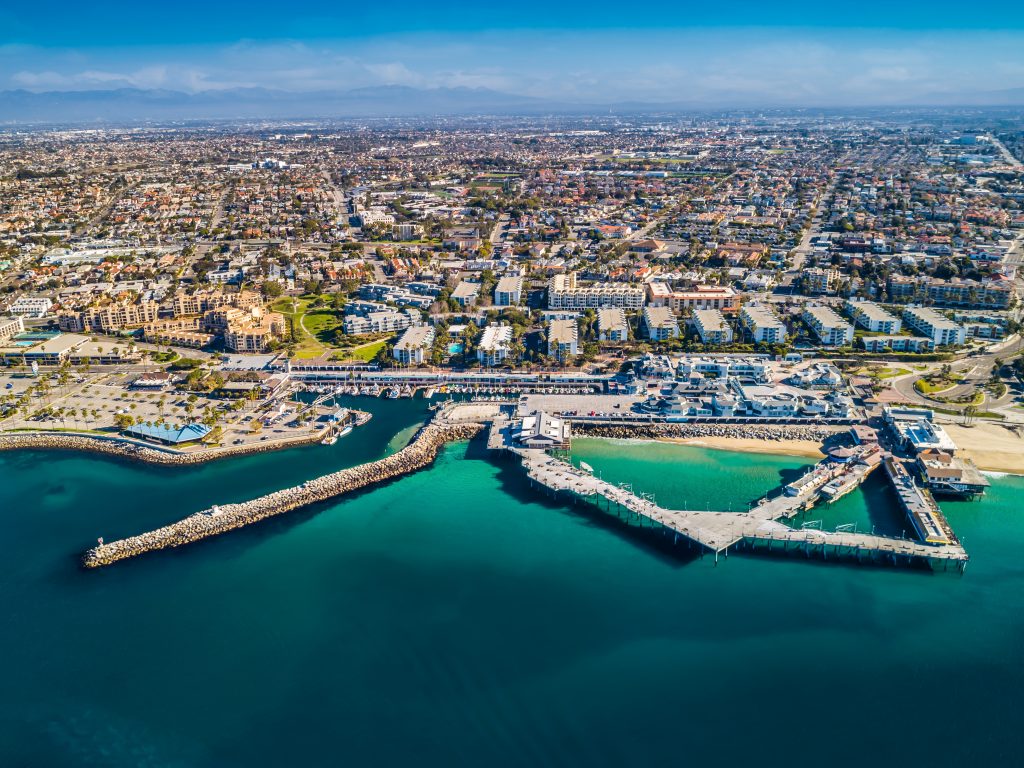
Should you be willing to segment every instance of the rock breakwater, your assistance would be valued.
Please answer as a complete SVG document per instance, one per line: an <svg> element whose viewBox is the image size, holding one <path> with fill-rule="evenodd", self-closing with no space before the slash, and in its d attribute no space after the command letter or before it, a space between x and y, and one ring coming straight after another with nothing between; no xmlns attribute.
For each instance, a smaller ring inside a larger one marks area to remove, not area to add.
<svg viewBox="0 0 1024 768"><path fill-rule="evenodd" d="M769 441L804 440L821 442L845 430L840 428L812 425L769 425L658 423L622 425L597 424L580 421L572 424L574 434L595 437L626 439L652 439L665 438L688 439L710 437L736 438Z"/></svg>
<svg viewBox="0 0 1024 768"><path fill-rule="evenodd" d="M106 454L155 464L178 465L192 465L229 457L277 450L318 441L321 436L319 432L270 442L260 442L222 448L205 448L190 452L147 446L135 441L116 436L52 433L10 433L0 435L0 450L37 449L50 449L84 451Z"/></svg>
<svg viewBox="0 0 1024 768"><path fill-rule="evenodd" d="M86 568L101 567L148 552L180 546L245 526L263 519L329 499L410 473L430 464L444 443L469 439L484 427L478 423L452 424L432 424L425 425L405 448L383 459L332 473L291 488L284 489L246 502L213 507L191 515L177 522L150 532L108 543L104 543L87 551L81 560Z"/></svg>

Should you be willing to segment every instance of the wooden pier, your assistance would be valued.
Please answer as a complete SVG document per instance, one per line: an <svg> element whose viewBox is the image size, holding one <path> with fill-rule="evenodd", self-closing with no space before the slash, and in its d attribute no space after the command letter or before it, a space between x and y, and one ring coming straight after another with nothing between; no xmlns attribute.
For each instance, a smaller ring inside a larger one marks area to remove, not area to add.
<svg viewBox="0 0 1024 768"><path fill-rule="evenodd" d="M830 532L812 528L795 529L778 521L810 509L819 500L818 491L828 479L843 475L822 471L822 477L809 480L803 491L763 499L746 512L674 510L659 506L651 495L634 492L628 484L614 484L539 450L510 447L503 425L492 424L487 447L512 453L520 459L531 482L555 495L565 494L590 500L600 508L635 515L641 522L648 521L714 555L715 559L735 548L763 549L767 551L796 552L839 560L865 562L951 564L963 571L969 558L964 548L955 542L939 544L844 530ZM870 472L850 476L863 481Z"/></svg>

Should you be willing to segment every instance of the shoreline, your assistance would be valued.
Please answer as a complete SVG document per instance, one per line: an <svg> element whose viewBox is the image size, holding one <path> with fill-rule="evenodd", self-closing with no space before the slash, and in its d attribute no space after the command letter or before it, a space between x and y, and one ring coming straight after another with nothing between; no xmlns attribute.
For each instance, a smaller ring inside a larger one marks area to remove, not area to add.
<svg viewBox="0 0 1024 768"><path fill-rule="evenodd" d="M149 445L116 435L106 436L77 433L29 432L0 434L0 451L33 450L62 450L107 455L152 464L171 466L183 466L196 465L227 458L277 451L318 442L321 438L320 434L278 440L271 442L211 449L187 453L154 445Z"/></svg>
<svg viewBox="0 0 1024 768"><path fill-rule="evenodd" d="M821 459L825 456L819 443L811 440L785 438L774 441L766 441L739 437L718 436L680 438L674 437L657 437L653 441L708 449L757 454L787 456Z"/></svg>

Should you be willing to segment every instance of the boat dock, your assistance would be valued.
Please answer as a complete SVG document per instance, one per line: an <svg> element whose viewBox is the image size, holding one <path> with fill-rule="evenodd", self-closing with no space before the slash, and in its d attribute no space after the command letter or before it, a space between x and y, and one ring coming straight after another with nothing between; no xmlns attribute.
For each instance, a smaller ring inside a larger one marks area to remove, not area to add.
<svg viewBox="0 0 1024 768"><path fill-rule="evenodd" d="M492 423L488 439L488 448L508 452L519 458L532 484L552 494L586 499L610 512L635 516L642 526L647 522L671 532L677 542L681 538L718 558L737 548L804 552L807 556L873 562L925 562L964 569L969 556L956 540L939 541L933 538L920 541L854 531L851 526L840 526L834 533L812 527L794 528L780 522L810 509L822 498L820 491L831 483L840 483L845 493L863 482L883 459L878 449L866 450L853 461L837 465L825 460L773 497L762 499L745 512L703 510L672 510L658 505L652 495L634 491L629 484L613 484L540 449L520 448L510 444L509 423L499 420Z"/></svg>

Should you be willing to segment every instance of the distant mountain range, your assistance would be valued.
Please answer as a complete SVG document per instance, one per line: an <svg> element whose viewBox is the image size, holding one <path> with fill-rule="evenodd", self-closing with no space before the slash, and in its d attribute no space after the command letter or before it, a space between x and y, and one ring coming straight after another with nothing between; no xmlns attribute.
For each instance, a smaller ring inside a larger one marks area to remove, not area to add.
<svg viewBox="0 0 1024 768"><path fill-rule="evenodd" d="M23 90L0 91L0 124L65 123L118 123L146 121L318 118L355 118L437 116L575 114L664 112L740 108L792 108L830 105L772 104L745 99L732 103L707 97L696 100L667 103L627 102L608 104L573 103L535 98L480 88L442 88L420 89L403 86L379 86L340 91L293 92L261 88L239 88L188 93L170 90L125 89L34 92ZM1024 87L1000 90L958 93L924 94L901 106L1024 106Z"/></svg>

